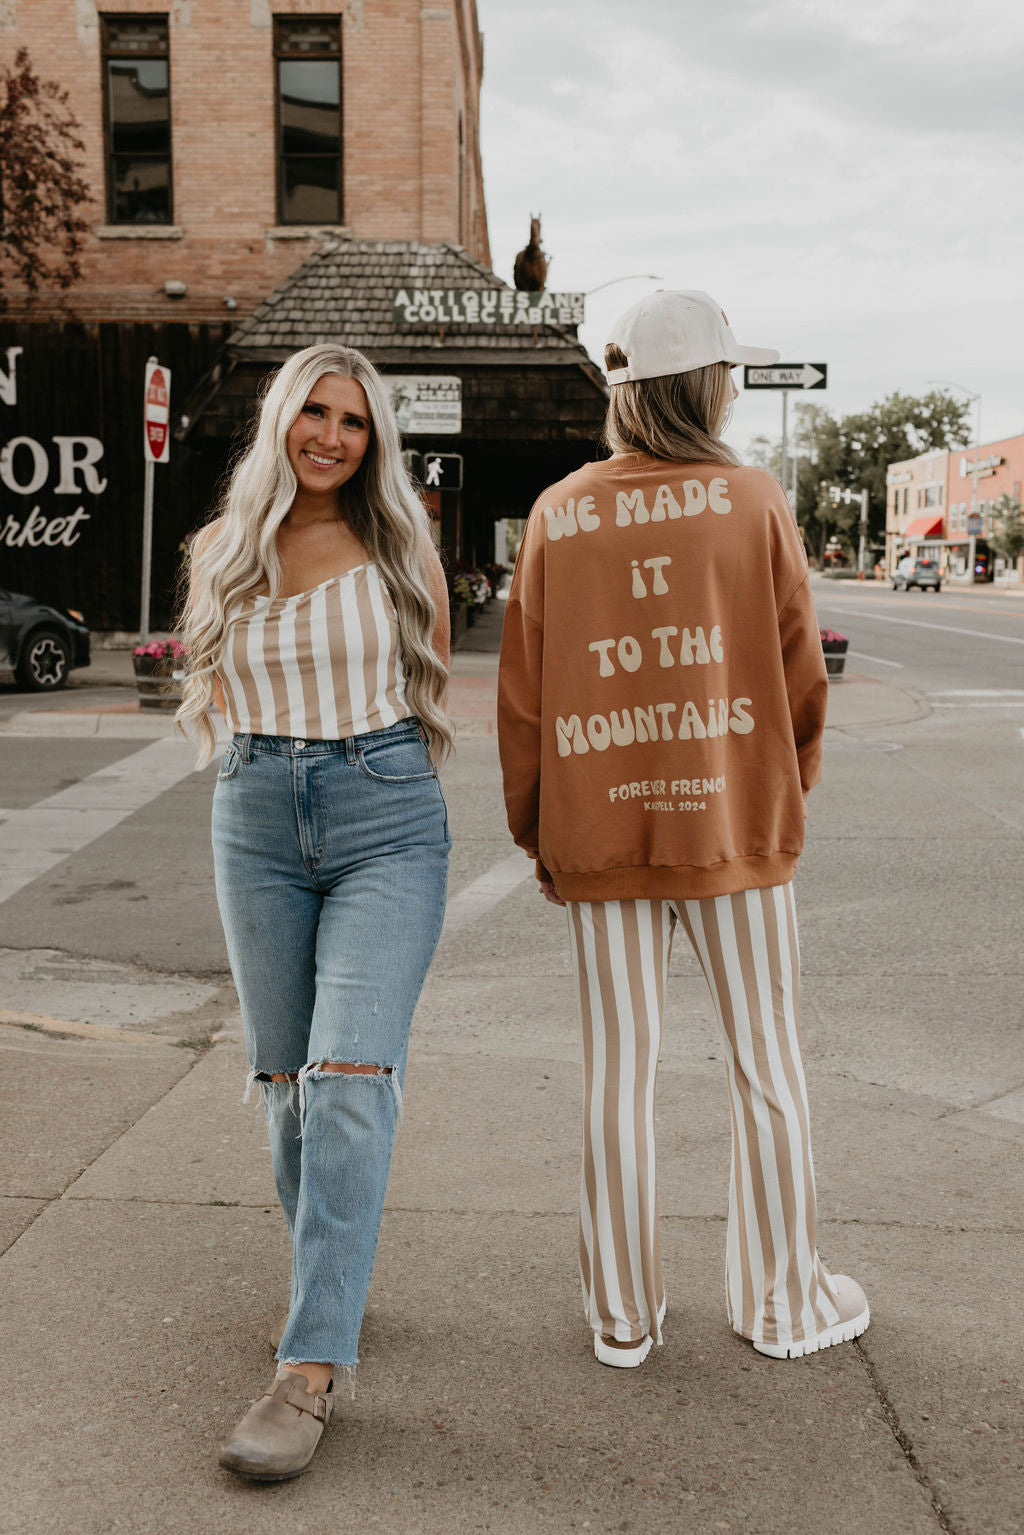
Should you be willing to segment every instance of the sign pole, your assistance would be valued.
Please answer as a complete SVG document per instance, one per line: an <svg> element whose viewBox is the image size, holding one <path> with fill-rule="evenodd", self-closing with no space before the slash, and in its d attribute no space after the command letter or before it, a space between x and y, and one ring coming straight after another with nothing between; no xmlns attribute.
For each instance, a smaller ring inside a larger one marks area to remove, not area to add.
<svg viewBox="0 0 1024 1535"><path fill-rule="evenodd" d="M865 488L861 493L860 499L861 503L859 539L858 570L859 579L863 580L865 575L866 544L868 521L868 492Z"/></svg>
<svg viewBox="0 0 1024 1535"><path fill-rule="evenodd" d="M781 466L781 473L780 478L784 491L787 483L787 415L788 389L781 390L782 406Z"/></svg>
<svg viewBox="0 0 1024 1535"><path fill-rule="evenodd" d="M141 591L140 614L140 644L147 644L149 637L151 573L152 561L153 500L154 488L154 461L148 457L145 462L143 521Z"/></svg>
<svg viewBox="0 0 1024 1535"><path fill-rule="evenodd" d="M154 482L154 464L169 462L169 430L170 370L160 365L156 356L147 359L144 388L143 411L144 484L142 556L140 615L140 643L145 644L149 639L152 556Z"/></svg>

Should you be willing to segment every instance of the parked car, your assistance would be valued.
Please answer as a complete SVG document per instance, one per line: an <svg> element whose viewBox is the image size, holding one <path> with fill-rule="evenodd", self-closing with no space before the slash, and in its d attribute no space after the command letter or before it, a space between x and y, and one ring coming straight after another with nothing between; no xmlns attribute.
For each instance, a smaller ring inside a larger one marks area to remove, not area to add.
<svg viewBox="0 0 1024 1535"><path fill-rule="evenodd" d="M55 607L29 596L0 588L0 667L12 669L20 687L28 691L49 691L63 687L71 670L89 665L90 658L90 635L83 616L79 611Z"/></svg>
<svg viewBox="0 0 1024 1535"><path fill-rule="evenodd" d="M937 592L941 590L941 576L937 562L930 559L907 556L898 563L892 576L892 589L897 590L907 590L916 585L920 590L930 589Z"/></svg>

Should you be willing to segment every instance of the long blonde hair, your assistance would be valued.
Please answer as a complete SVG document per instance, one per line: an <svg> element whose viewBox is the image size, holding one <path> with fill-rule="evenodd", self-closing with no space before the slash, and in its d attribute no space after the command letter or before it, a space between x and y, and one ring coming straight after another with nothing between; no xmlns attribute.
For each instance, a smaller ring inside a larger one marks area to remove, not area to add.
<svg viewBox="0 0 1024 1535"><path fill-rule="evenodd" d="M603 434L605 443L616 453L642 452L662 460L677 462L714 462L731 465L739 464L738 456L719 439L728 422L732 398L729 364L722 362L672 375L625 382L611 386ZM606 369L629 366L627 356L612 342L605 349Z"/></svg>
<svg viewBox="0 0 1024 1535"><path fill-rule="evenodd" d="M292 505L298 484L286 452L286 437L317 381L328 372L359 382L367 394L371 426L369 444L358 472L338 493L342 514L381 572L397 608L408 705L424 726L433 760L442 760L453 747L454 733L443 707L448 673L430 645L437 614L423 558L428 518L402 463L400 434L390 400L379 374L359 351L329 342L299 351L284 363L266 391L247 449L235 467L217 510L221 520L202 544L199 559L191 558L179 625L189 652L189 670L176 720L199 738L198 767L210 762L216 748L216 734L208 713L217 667L240 600L266 590L275 599L281 586L281 568L276 546L277 532Z"/></svg>

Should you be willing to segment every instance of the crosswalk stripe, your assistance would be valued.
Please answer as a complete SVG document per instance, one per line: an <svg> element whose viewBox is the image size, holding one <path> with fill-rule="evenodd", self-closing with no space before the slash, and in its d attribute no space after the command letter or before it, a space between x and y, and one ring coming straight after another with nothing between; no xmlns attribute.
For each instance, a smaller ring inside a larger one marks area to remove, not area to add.
<svg viewBox="0 0 1024 1535"><path fill-rule="evenodd" d="M534 875L534 865L523 852L518 851L497 863L450 898L447 904L442 936L449 936L480 916L503 899L515 888Z"/></svg>
<svg viewBox="0 0 1024 1535"><path fill-rule="evenodd" d="M193 746L173 738L152 743L23 810L12 811L0 828L0 904L8 899L171 788L193 771L195 754Z"/></svg>

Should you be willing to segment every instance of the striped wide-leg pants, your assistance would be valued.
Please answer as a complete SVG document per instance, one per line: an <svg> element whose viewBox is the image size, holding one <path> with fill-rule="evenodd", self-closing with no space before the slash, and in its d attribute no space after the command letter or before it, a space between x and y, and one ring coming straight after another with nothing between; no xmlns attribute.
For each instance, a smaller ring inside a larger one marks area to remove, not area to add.
<svg viewBox="0 0 1024 1535"><path fill-rule="evenodd" d="M675 923L681 921L708 982L723 1036L732 1125L732 1150L726 1258L726 1300L730 1323L745 1339L772 1344L796 1343L839 1321L834 1287L816 1252L816 1206L806 1091L798 1032L798 945L792 884L697 900L634 900L568 903L569 929L577 979L584 1048L584 1124L581 1187L580 1268L585 1309L593 1330L627 1343L651 1333L659 1343L665 1295L658 1235L654 1125L655 1090L668 966Z"/></svg>

